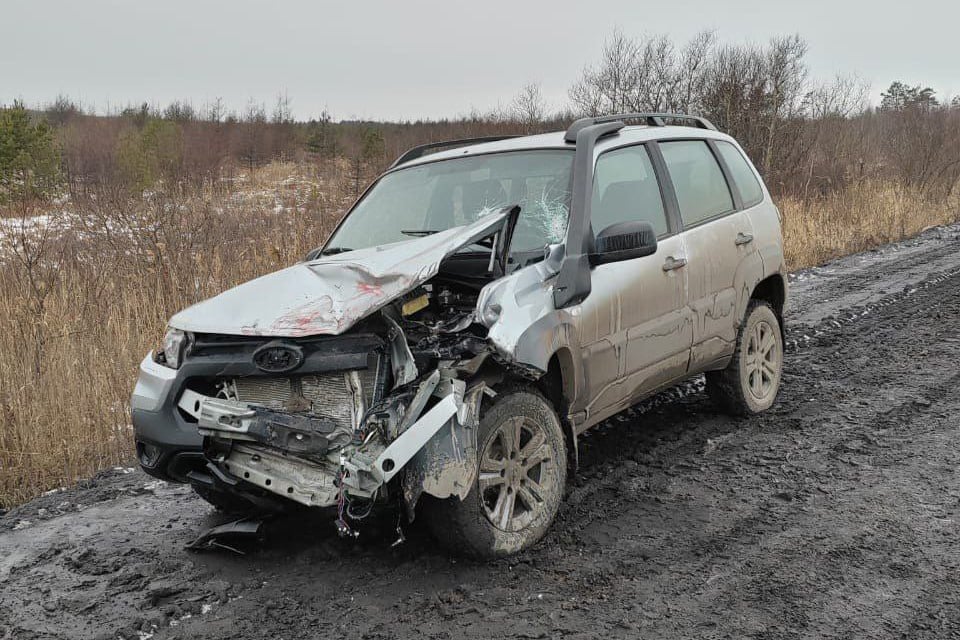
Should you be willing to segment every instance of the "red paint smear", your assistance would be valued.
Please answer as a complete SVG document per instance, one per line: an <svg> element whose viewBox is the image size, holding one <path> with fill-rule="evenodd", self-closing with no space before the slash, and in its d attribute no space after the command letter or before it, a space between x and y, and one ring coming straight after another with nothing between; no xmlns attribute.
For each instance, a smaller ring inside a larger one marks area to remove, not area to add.
<svg viewBox="0 0 960 640"><path fill-rule="evenodd" d="M360 295L371 295L379 297L383 296L382 285L359 282L357 285L357 290Z"/></svg>
<svg viewBox="0 0 960 640"><path fill-rule="evenodd" d="M328 296L324 296L317 300L293 310L277 319L272 326L272 332L281 332L287 335L296 336L314 333L330 333L339 330L341 323L333 313L333 300Z"/></svg>

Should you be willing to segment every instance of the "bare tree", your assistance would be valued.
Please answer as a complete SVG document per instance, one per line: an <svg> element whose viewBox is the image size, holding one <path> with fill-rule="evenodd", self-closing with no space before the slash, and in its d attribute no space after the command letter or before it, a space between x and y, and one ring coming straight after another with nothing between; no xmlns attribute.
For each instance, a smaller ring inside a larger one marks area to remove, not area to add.
<svg viewBox="0 0 960 640"><path fill-rule="evenodd" d="M817 85L808 92L804 98L804 105L803 110L808 117L815 120L833 117L848 118L865 110L869 103L870 84L855 74L838 74L831 81Z"/></svg>
<svg viewBox="0 0 960 640"><path fill-rule="evenodd" d="M205 116L208 121L215 123L219 123L223 121L226 113L222 97L216 97L214 101L207 105L206 113Z"/></svg>
<svg viewBox="0 0 960 640"><path fill-rule="evenodd" d="M520 92L512 101L510 111L512 118L519 122L528 130L532 130L536 128L543 122L546 112L545 102L543 98L540 85L536 83L529 83L522 88Z"/></svg>
<svg viewBox="0 0 960 640"><path fill-rule="evenodd" d="M291 106L291 99L285 91L284 93L278 93L274 109L271 120L273 124L290 124L294 122Z"/></svg>
<svg viewBox="0 0 960 640"><path fill-rule="evenodd" d="M638 51L636 42L617 29L604 45L599 64L595 67L586 66L580 79L571 87L569 95L576 108L586 115L598 115L605 113L627 111L631 102L630 96L636 92L636 80L634 76L637 66Z"/></svg>
<svg viewBox="0 0 960 640"><path fill-rule="evenodd" d="M765 174L770 175L778 127L784 120L798 114L807 78L807 70L803 60L807 50L807 44L797 35L772 39L766 55L767 76L769 85L768 90L770 102L763 165Z"/></svg>

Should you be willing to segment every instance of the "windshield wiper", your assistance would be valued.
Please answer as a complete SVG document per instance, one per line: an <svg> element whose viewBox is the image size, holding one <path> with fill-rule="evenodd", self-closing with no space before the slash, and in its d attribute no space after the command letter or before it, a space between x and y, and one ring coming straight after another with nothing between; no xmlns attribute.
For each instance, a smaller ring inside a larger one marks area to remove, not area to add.
<svg viewBox="0 0 960 640"><path fill-rule="evenodd" d="M427 229L423 230L401 230L401 234L417 237L423 237L438 233L440 230L430 230Z"/></svg>
<svg viewBox="0 0 960 640"><path fill-rule="evenodd" d="M333 255L346 252L353 251L353 248L341 247L332 247L322 250L320 253L321 256Z"/></svg>

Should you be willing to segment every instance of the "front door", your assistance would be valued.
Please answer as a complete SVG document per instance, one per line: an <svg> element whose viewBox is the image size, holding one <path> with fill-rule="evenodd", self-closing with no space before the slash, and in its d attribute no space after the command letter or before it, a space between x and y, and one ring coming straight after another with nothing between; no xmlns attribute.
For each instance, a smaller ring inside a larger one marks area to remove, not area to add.
<svg viewBox="0 0 960 640"><path fill-rule="evenodd" d="M687 299L687 273L683 266L686 254L683 238L669 224L660 188L646 146L638 145L609 151L599 156L596 166L591 221L593 231L598 232L610 225L630 220L649 221L658 235L658 249L653 255L599 266L593 268L591 293L581 305L580 343L583 347L583 364L588 397L587 418L593 422L630 405L638 397L684 374L687 368L692 337Z"/></svg>

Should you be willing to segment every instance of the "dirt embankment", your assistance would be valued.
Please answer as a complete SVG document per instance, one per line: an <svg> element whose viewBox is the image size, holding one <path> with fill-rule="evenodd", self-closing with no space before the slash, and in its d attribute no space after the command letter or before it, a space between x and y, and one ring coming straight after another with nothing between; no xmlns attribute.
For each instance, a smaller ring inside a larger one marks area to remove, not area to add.
<svg viewBox="0 0 960 640"><path fill-rule="evenodd" d="M795 275L789 312L789 351L782 395L773 410L757 418L734 420L715 412L696 383L685 385L611 420L582 441L582 470L572 481L558 521L545 540L530 552L496 563L473 563L442 555L418 527L407 531L407 542L392 549L394 521L371 522L357 543L340 541L327 517L271 522L267 542L241 557L227 552L190 554L182 546L216 517L186 488L155 482L138 472L110 471L76 487L42 497L0 517L0 638L294 638L326 636L359 638L430 637L648 637L652 638L943 637L960 635L960 537L958 533L960 436L960 227L950 227L880 250Z"/></svg>

